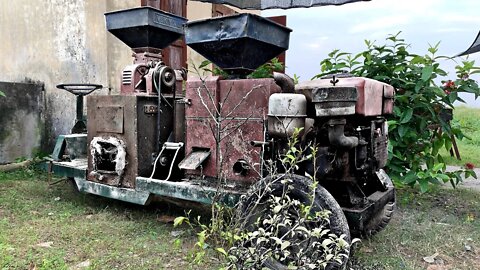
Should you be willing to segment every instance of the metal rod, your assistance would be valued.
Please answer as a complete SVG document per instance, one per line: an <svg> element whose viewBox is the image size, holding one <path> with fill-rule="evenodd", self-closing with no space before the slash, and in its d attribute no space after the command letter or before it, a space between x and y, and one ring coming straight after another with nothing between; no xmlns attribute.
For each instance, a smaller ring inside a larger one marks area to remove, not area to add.
<svg viewBox="0 0 480 270"><path fill-rule="evenodd" d="M86 120L84 119L83 110L83 95L77 95L76 100L76 122L82 121Z"/></svg>

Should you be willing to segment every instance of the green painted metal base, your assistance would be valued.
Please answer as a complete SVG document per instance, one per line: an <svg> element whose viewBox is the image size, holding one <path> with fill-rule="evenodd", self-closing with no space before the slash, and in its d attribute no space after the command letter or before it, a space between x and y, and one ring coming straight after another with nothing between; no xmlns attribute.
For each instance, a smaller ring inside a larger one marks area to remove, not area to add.
<svg viewBox="0 0 480 270"><path fill-rule="evenodd" d="M44 169L60 177L66 177L74 179L80 192L87 193L123 201L141 205L147 205L153 196L158 196L172 198L206 204L211 204L215 201L231 207L235 206L243 193L238 191L221 189L199 185L189 181L176 182L159 180L140 177L136 177L136 188L134 189L111 186L86 180L87 170L87 159L78 159L70 162L62 162L51 160L43 164Z"/></svg>
<svg viewBox="0 0 480 270"><path fill-rule="evenodd" d="M79 190L81 192L98 195L99 196L115 199L141 205L146 205L148 204L151 193L147 191L140 191L140 190L124 188L111 186L89 181L84 178L75 177L74 179Z"/></svg>
<svg viewBox="0 0 480 270"><path fill-rule="evenodd" d="M140 177L136 177L136 190L149 192L156 195L166 197L173 198L207 204L211 204L215 201L231 207L235 206L243 193L234 190L218 189L217 188L199 185L189 181L182 181L180 182L166 181L146 178Z"/></svg>
<svg viewBox="0 0 480 270"><path fill-rule="evenodd" d="M232 207L238 202L240 197L244 193L233 190L218 189L189 181L174 182L140 177L136 178L136 189L111 186L100 183L87 180L87 149L86 134L72 134L70 135L61 135L57 140L55 148L49 161L44 164L44 169L58 176L63 177L73 178L80 192L82 192L142 205L148 204L153 196L159 196L195 202L205 204L211 204L215 201ZM72 161L63 161L65 153L69 153L69 157Z"/></svg>
<svg viewBox="0 0 480 270"><path fill-rule="evenodd" d="M84 160L76 160L73 162L62 162L50 160L40 165L41 168L56 175L56 176L61 177L76 178L74 177L86 179L87 162L86 159Z"/></svg>

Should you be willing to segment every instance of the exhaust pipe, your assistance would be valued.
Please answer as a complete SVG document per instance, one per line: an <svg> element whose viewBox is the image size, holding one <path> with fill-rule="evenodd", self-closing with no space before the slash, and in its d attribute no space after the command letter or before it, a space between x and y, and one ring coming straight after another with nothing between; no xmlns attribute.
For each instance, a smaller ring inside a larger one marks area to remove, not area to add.
<svg viewBox="0 0 480 270"><path fill-rule="evenodd" d="M282 93L294 93L295 87L293 79L287 75L282 73L277 72L273 72L273 77L275 82L281 89Z"/></svg>
<svg viewBox="0 0 480 270"><path fill-rule="evenodd" d="M346 119L333 119L328 122L328 137L330 142L332 146L339 147L337 148L351 149L357 146L358 146L358 138L356 137L351 136L349 137L345 136L344 129L346 123Z"/></svg>

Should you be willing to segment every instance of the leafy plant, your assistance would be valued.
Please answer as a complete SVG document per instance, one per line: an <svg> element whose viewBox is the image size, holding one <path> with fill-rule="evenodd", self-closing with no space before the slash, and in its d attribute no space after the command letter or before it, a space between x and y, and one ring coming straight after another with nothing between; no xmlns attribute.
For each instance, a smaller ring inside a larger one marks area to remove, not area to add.
<svg viewBox="0 0 480 270"><path fill-rule="evenodd" d="M268 62L257 68L257 69L247 76L248 79L269 78L273 77L273 72L279 72L284 70L284 66L283 63L279 62L278 58L274 58L269 62ZM211 73L216 76L222 76L228 79L229 74L225 71L215 66L213 69L207 67L213 63L211 61L205 60L199 65L198 69L206 71Z"/></svg>
<svg viewBox="0 0 480 270"><path fill-rule="evenodd" d="M303 177L291 175L296 169L298 163L314 156L316 152L315 147L311 149L313 154L306 156L303 150L298 148L299 136L302 130L298 128L288 142L289 149L280 157L281 163L285 170L284 174L278 174L273 165L269 167L269 177L260 180L242 199L236 210L214 203L215 214L207 224L199 216L192 218L189 211L185 216L177 217L174 222L174 227L185 223L192 229L197 231L197 241L195 245L195 252L192 256L192 262L198 264L204 262L207 249L212 249L226 259L226 265L224 269L263 269L267 266L275 270L277 262L283 265L288 265L288 269L325 269L330 265L344 265L350 254L351 245L348 233L341 234L331 229L330 224L332 212L320 206L317 201L320 187L313 176L301 182L305 189L305 201L301 201L298 195L299 185L293 179Z"/></svg>
<svg viewBox="0 0 480 270"><path fill-rule="evenodd" d="M6 97L6 96L3 91L0 90L0 96L2 97Z"/></svg>
<svg viewBox="0 0 480 270"><path fill-rule="evenodd" d="M447 173L444 160L439 151L443 146L449 151L452 147L452 136L458 139L463 139L464 135L461 130L456 127L451 127L444 116L448 109L454 109L454 102L458 101L463 102L458 93L473 93L477 98L480 94L480 89L477 82L469 77L473 74L480 73L480 67L476 67L474 61L464 60L456 66L456 79L448 79L446 71L441 68L440 60L454 60L448 57L437 55L439 43L429 47L426 55L413 54L408 51L409 46L398 34L387 36L386 45L377 45L373 42L366 40L367 49L357 54L346 53L339 50L332 51L325 60L321 61L321 74L316 75L314 79L323 77L328 74L343 73L348 72L355 76L360 76L375 79L392 85L396 90L394 113L389 119L389 161L387 166L389 173L396 182L411 185L418 183L422 191L427 191L430 184L436 184L450 181L453 186L457 185L463 177L476 176L474 172L467 168Z"/></svg>

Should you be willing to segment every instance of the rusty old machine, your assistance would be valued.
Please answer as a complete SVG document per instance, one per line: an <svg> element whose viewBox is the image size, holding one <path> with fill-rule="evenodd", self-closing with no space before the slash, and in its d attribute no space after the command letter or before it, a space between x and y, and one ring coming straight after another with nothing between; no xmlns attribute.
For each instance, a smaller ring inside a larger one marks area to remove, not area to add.
<svg viewBox="0 0 480 270"><path fill-rule="evenodd" d="M147 205L155 196L177 201L211 204L215 200L233 207L252 185L272 173L283 173L281 164L275 165L288 150L289 137L301 130L298 146L307 149L303 155L309 155L308 146L315 145L318 149L315 157L301 162L294 171L300 182L307 175L316 175L316 180L335 198L333 207L342 207L337 218L348 220L347 233L368 236L384 228L394 211L395 195L392 182L383 169L387 159L388 128L385 116L392 113L394 90L391 86L374 80L341 74L326 78L294 84L287 75L276 73L273 78L245 79L248 74L277 55L288 49L291 30L257 15L241 14L189 22L183 18L149 7L143 7L106 13L107 30L133 49L134 62L121 72L120 95L88 95L86 129L82 126L86 120L80 112L73 134L60 136L53 153L49 168L56 174L72 179L79 191L142 205ZM178 89L186 77L184 71L171 69L162 62L161 50L184 35L189 46L230 75L222 77L216 76L188 79L184 89ZM82 97L101 86L68 84L58 86ZM265 161L272 161L276 168L272 171ZM83 102L77 102L77 113L82 111Z"/></svg>

